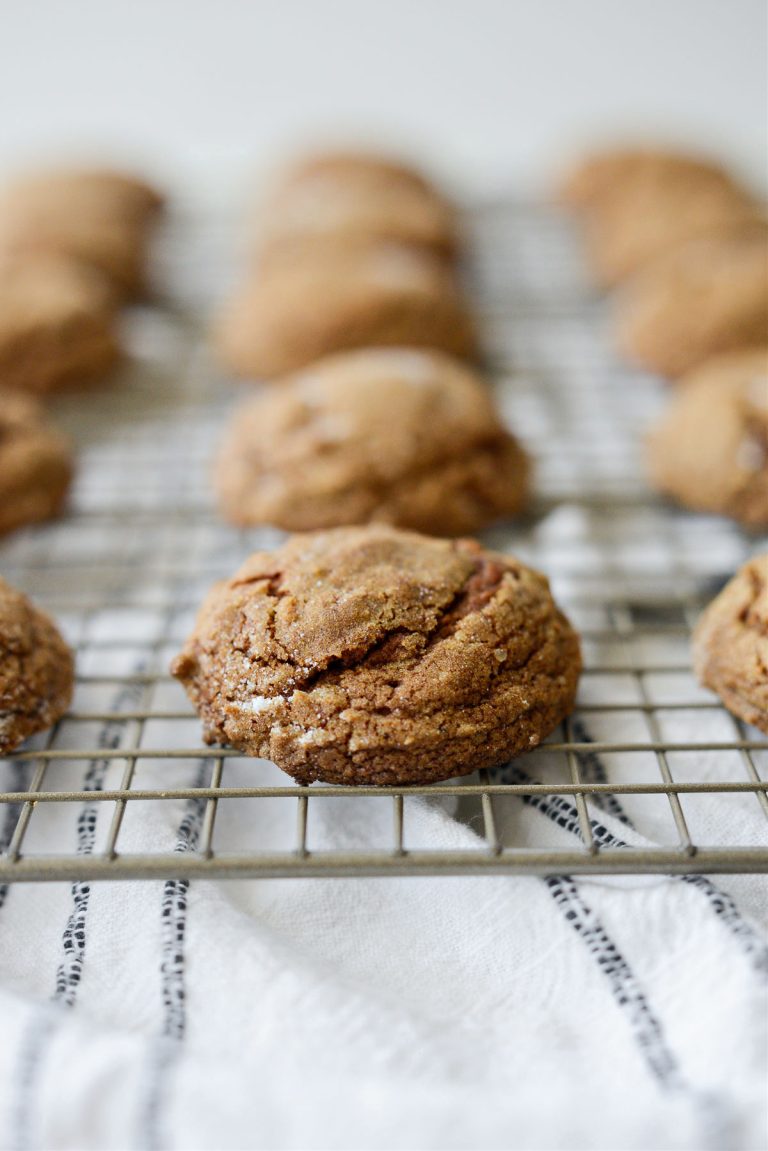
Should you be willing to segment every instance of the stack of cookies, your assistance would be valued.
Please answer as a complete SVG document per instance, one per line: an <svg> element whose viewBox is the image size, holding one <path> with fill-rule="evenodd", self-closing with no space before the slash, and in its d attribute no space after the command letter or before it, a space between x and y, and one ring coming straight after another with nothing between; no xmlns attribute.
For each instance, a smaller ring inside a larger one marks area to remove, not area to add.
<svg viewBox="0 0 768 1151"><path fill-rule="evenodd" d="M727 515L752 528L768 526L768 219L765 208L731 173L706 157L656 149L620 149L592 155L570 172L562 185L559 198L583 219L589 264L600 287L620 288L617 318L619 347L630 360L678 384L671 406L648 441L649 472L655 487L693 509Z"/></svg>
<svg viewBox="0 0 768 1151"><path fill-rule="evenodd" d="M39 400L65 390L81 388L104 379L119 360L118 306L144 294L147 288L148 245L163 204L162 196L144 182L122 173L98 169L62 169L19 177L0 191L0 533L54 515L64 502L73 470L71 451L60 435L49 428Z"/></svg>

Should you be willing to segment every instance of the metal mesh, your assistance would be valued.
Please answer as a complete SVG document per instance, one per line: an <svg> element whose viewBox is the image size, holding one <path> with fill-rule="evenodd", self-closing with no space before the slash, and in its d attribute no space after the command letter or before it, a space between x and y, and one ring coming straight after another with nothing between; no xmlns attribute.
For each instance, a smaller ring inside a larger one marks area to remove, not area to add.
<svg viewBox="0 0 768 1151"><path fill-rule="evenodd" d="M739 723L694 682L690 668L690 629L701 607L749 552L765 546L722 521L672 510L652 497L642 475L642 436L665 402L664 386L618 363L611 352L609 305L593 296L584 282L574 238L563 221L547 210L503 202L476 210L474 283L502 409L537 461L537 500L525 521L487 533L486 541L548 572L557 599L583 634L586 664L576 712L544 746L504 768L421 789L298 787L272 765L201 745L199 723L167 669L210 582L227 575L256 547L273 546L280 534L268 530L240 532L217 522L207 477L213 446L238 390L218 377L205 352L201 316L225 279L210 262L233 238L213 220L188 222L166 238L165 272L184 308L134 312L125 323L133 365L111 389L60 403L58 417L80 444L80 471L71 516L47 527L15 535L0 547L2 574L55 614L77 651L78 683L72 710L55 728L0 763L0 881L189 876L405 875L451 873L700 872L768 870L768 740ZM409 811L418 802L444 806L447 815L477 832L459 849L436 849L412 836ZM313 817L327 826L340 806L358 833L331 851L313 844ZM146 844L159 804L196 815L180 839L158 822L156 839ZM391 807L391 822L380 819L382 803ZM244 804L260 818L242 821Z"/></svg>

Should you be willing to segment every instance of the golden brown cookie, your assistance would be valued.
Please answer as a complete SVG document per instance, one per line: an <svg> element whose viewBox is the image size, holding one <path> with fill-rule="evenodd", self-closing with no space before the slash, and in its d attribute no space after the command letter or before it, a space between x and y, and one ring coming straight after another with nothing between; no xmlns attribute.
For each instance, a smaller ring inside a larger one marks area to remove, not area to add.
<svg viewBox="0 0 768 1151"><path fill-rule="evenodd" d="M104 376L118 361L120 353L111 298L101 278L82 266L62 259L37 257L4 264L0 268L0 388L43 394L87 384Z"/></svg>
<svg viewBox="0 0 768 1151"><path fill-rule="evenodd" d="M688 243L696 240L754 232L757 238L768 235L765 218L760 208L740 188L709 181L687 182L678 180L659 187L639 185L628 189L587 225L587 256L596 279L602 287L611 287L623 281Z"/></svg>
<svg viewBox="0 0 768 1151"><path fill-rule="evenodd" d="M694 666L700 682L717 693L730 711L768 734L768 554L757 557L745 564L704 612L694 632L693 644Z"/></svg>
<svg viewBox="0 0 768 1151"><path fill-rule="evenodd" d="M258 222L259 248L264 258L276 259L283 247L320 241L337 243L389 241L422 247L443 255L453 255L459 246L458 225L455 210L420 173L385 157L351 153L330 153L310 158L294 166L277 183L260 212Z"/></svg>
<svg viewBox="0 0 768 1151"><path fill-rule="evenodd" d="M654 485L686 506L699 510L727 515L751 527L768 526L768 348L730 353L706 362L682 381L648 442L649 469Z"/></svg>
<svg viewBox="0 0 768 1151"><path fill-rule="evenodd" d="M386 185L395 185L418 191L424 194L439 197L440 193L425 173L402 159L386 154L362 150L336 149L306 155L298 158L278 176L277 187L287 189L315 179L332 179L341 183L356 184L372 189Z"/></svg>
<svg viewBox="0 0 768 1151"><path fill-rule="evenodd" d="M39 172L20 178L6 188L0 199L0 251L6 255L51 254L70 258L95 269L106 277L120 296L139 296L146 288L148 249L152 227L163 206L162 196L143 181L122 173L96 169Z"/></svg>
<svg viewBox="0 0 768 1151"><path fill-rule="evenodd" d="M739 348L765 346L768 329L768 245L763 235L748 235L693 242L656 263L630 285L620 303L618 318L620 347L624 354L641 365L664 376L677 377L691 370L713 355Z"/></svg>
<svg viewBox="0 0 768 1151"><path fill-rule="evenodd" d="M74 680L74 664L73 655L51 619L33 605L28 598L0 579L0 755L12 751L26 738L49 727L63 715L71 700Z"/></svg>
<svg viewBox="0 0 768 1151"><path fill-rule="evenodd" d="M425 784L497 765L538 745L572 709L581 666L578 638L552 599L546 579L509 556L491 553L472 540L443 541L379 525L294 536L275 552L253 554L233 578L214 587L203 604L195 629L172 666L203 720L206 741L228 743L249 754L269 758L300 782L390 785Z"/></svg>
<svg viewBox="0 0 768 1151"><path fill-rule="evenodd" d="M331 356L244 403L235 413L217 460L215 476L221 514L237 525L268 523L295 532L378 520L438 535L457 535L475 532L498 518L515 514L525 501L529 468L526 454L502 424L485 383L458 361L436 352L395 348L354 351Z"/></svg>
<svg viewBox="0 0 768 1151"><path fill-rule="evenodd" d="M281 376L333 352L369 346L407 346L436 348L466 359L478 351L474 325L453 275L440 260L422 251L395 244L351 246L340 249L334 261L320 258L271 265L242 289L223 315L217 331L217 345L223 363L238 376L257 379Z"/></svg>
<svg viewBox="0 0 768 1151"><path fill-rule="evenodd" d="M658 190L677 183L689 188L703 185L735 188L736 183L723 166L707 157L684 152L644 146L631 147L611 147L588 155L569 170L560 184L557 194L558 201L574 210L590 213L599 212L608 207L628 191L640 186Z"/></svg>
<svg viewBox="0 0 768 1151"><path fill-rule="evenodd" d="M41 406L28 397L0 391L0 535L24 525L49 519L60 511L66 499L74 470L71 446L66 438L46 424Z"/></svg>

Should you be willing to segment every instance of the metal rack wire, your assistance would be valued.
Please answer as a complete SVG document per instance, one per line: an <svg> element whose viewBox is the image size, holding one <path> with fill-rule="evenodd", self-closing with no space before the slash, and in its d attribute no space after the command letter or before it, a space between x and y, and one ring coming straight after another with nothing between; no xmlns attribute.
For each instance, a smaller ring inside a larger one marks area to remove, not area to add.
<svg viewBox="0 0 768 1151"><path fill-rule="evenodd" d="M167 668L208 585L231 571L251 549L273 544L274 531L238 532L216 521L206 474L212 447L236 390L220 379L207 359L197 315L208 300L213 282L206 254L228 239L212 220L169 241L166 275L186 290L189 310L136 312L127 323L134 364L113 389L61 404L58 415L80 441L81 471L70 517L44 528L18 534L0 546L2 573L56 615L78 653L78 683L72 710L54 729L0 762L0 885L21 880L526 873L678 873L768 871L768 739L733 719L691 676L689 654L690 626L719 583L759 544L722 521L688 515L664 506L647 491L642 474L641 435L664 402L662 385L630 371L611 356L607 307L583 284L576 242L561 219L544 209L502 202L475 212L475 290L484 314L500 404L538 461L538 502L525 522L488 533L487 541L547 571L557 597L583 634L586 666L576 712L546 744L508 767L425 788L346 788L294 785L272 765L199 744L199 724ZM436 848L412 835L414 804L436 805L471 833L455 848ZM329 836L339 804L354 812L352 840Z"/></svg>

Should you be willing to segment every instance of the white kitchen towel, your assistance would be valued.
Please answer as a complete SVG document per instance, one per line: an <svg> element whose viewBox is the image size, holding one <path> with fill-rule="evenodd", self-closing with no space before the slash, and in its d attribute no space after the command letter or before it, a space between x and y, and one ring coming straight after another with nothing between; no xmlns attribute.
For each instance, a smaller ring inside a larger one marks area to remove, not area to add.
<svg viewBox="0 0 768 1151"><path fill-rule="evenodd" d="M766 1142L768 923L764 881L759 878L485 878L240 881L16 886L2 892L0 970L0 1144L18 1151L34 1148L606 1148L760 1149ZM352 798L311 801L310 842L315 849L381 846L391 833L389 800ZM579 825L572 798L505 800L498 813L501 834L518 842L574 843ZM126 828L127 850L155 849L163 839L181 852L195 846L204 805L192 801L152 804ZM295 811L288 802L223 802L216 841L270 844L286 833ZM450 799L406 800L407 841L442 848L474 847L475 831L455 819ZM641 843L641 799L590 810L597 841ZM742 833L759 838L761 814L753 795L735 796ZM87 808L67 819L67 830L88 851L91 822ZM238 760L230 783L244 782L255 768ZM525 760L501 773L520 779ZM659 813L647 812L652 827L664 826Z"/></svg>

